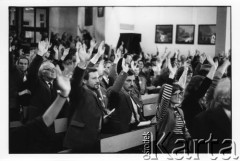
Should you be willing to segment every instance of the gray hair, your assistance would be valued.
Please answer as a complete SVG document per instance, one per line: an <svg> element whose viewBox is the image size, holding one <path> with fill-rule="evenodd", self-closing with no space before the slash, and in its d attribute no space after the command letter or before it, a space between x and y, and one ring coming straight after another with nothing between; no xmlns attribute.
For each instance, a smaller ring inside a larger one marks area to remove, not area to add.
<svg viewBox="0 0 240 161"><path fill-rule="evenodd" d="M214 106L216 109L220 104L222 107L229 108L227 109L231 108L231 82L229 78L224 78L222 79L221 79L217 85L215 90L214 93L214 97L213 95L214 100L213 100L215 105Z"/></svg>
<svg viewBox="0 0 240 161"><path fill-rule="evenodd" d="M55 68L55 66L52 62L48 61L46 61L42 63L39 69L38 73L39 77L42 77L43 75L43 70L49 68Z"/></svg>

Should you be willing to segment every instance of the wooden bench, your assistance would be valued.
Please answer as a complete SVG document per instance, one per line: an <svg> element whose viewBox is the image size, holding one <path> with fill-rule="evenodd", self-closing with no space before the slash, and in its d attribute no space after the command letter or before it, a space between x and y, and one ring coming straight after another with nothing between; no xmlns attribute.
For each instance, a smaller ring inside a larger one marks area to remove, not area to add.
<svg viewBox="0 0 240 161"><path fill-rule="evenodd" d="M143 106L143 113L144 117L153 116L156 114L157 104L159 94L152 94L148 95L144 95L142 96Z"/></svg>
<svg viewBox="0 0 240 161"><path fill-rule="evenodd" d="M137 130L129 132L122 134L117 135L110 137L106 137L108 138L101 139L100 144L101 152L104 153L110 153L124 151L124 150L139 146L144 144L143 139L144 141L144 136L143 134L150 132L152 137L151 140L151 141L155 141L156 139L156 134L155 136L156 130L156 129L155 125L151 125L151 126Z"/></svg>

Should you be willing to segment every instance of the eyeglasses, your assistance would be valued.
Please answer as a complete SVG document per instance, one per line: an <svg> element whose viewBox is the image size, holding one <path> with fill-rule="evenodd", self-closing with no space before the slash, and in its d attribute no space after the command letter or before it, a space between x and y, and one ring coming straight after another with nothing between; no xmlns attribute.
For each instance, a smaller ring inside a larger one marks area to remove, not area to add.
<svg viewBox="0 0 240 161"><path fill-rule="evenodd" d="M44 70L52 72L54 72L55 69L53 68L44 68L46 69L42 69Z"/></svg>
<svg viewBox="0 0 240 161"><path fill-rule="evenodd" d="M176 92L171 95L173 96L183 96L183 92Z"/></svg>

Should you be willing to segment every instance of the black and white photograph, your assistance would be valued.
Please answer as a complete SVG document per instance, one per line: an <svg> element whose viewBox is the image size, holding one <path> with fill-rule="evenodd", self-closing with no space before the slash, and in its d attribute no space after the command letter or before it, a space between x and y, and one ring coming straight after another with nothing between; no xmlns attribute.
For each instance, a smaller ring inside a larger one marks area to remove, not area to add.
<svg viewBox="0 0 240 161"><path fill-rule="evenodd" d="M136 158L142 160L186 160L197 157L201 160L226 159L228 155L235 160L240 156L236 136L238 132L236 126L236 95L232 85L234 74L232 64L237 63L233 43L233 14L231 5L205 5L201 6L191 5L183 6L159 5L129 5L125 6L104 4L80 3L52 5L44 3L44 5L13 4L4 5L7 19L6 35L2 39L7 43L2 53L7 58L1 61L7 62L6 72L6 90L3 94L6 104L2 105L5 122L3 127L5 135L0 160L31 160L35 159L50 160L84 160L88 157L96 159L111 157L115 160Z"/></svg>
<svg viewBox="0 0 240 161"><path fill-rule="evenodd" d="M104 7L98 7L98 17L104 17Z"/></svg>
<svg viewBox="0 0 240 161"><path fill-rule="evenodd" d="M195 29L195 25L177 25L176 41L177 44L194 44L194 39Z"/></svg>
<svg viewBox="0 0 240 161"><path fill-rule="evenodd" d="M198 44L204 44L211 45L215 45L216 41L216 25L199 25L198 40Z"/></svg>
<svg viewBox="0 0 240 161"><path fill-rule="evenodd" d="M155 43L172 43L173 31L173 25L156 25L156 32L155 39Z"/></svg>

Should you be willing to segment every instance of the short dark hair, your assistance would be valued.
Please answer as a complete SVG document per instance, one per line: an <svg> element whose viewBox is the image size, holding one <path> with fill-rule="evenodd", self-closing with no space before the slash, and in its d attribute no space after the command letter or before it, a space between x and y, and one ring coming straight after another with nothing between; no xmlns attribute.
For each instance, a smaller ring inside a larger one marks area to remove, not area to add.
<svg viewBox="0 0 240 161"><path fill-rule="evenodd" d="M92 67L88 67L85 72L84 74L84 78L82 79L87 80L89 79L89 73L95 72L99 71L97 69Z"/></svg>
<svg viewBox="0 0 240 161"><path fill-rule="evenodd" d="M125 54L124 54L123 58L127 58L128 55L132 56L132 53L127 53Z"/></svg>
<svg viewBox="0 0 240 161"><path fill-rule="evenodd" d="M148 62L144 64L144 67L148 68L153 65L149 62Z"/></svg>
<svg viewBox="0 0 240 161"><path fill-rule="evenodd" d="M151 59L151 64L153 61L157 61L157 57L156 59L155 57Z"/></svg>
<svg viewBox="0 0 240 161"><path fill-rule="evenodd" d="M127 74L129 75L127 76L131 76L135 74L135 72L131 69L129 69Z"/></svg>

